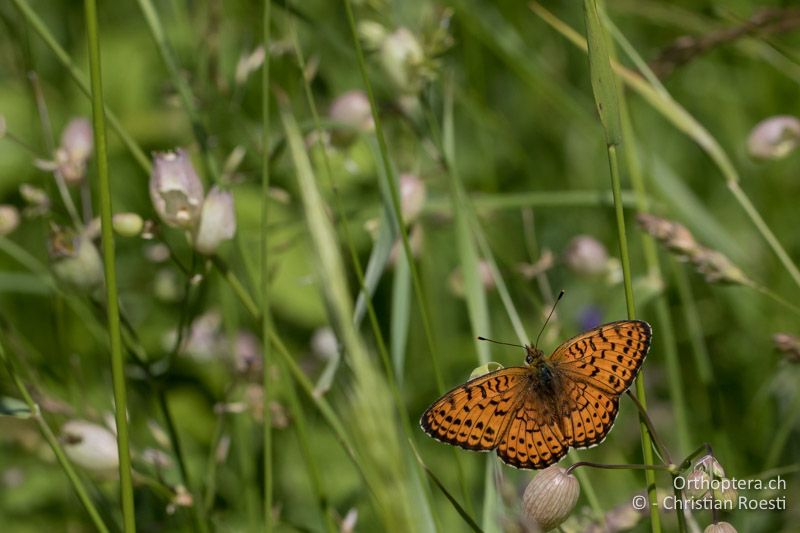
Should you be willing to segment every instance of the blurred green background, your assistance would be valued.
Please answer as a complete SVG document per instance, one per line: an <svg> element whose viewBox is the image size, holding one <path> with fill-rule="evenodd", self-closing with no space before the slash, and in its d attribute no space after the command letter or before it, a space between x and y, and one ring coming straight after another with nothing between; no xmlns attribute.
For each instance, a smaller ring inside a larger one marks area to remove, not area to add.
<svg viewBox="0 0 800 533"><path fill-rule="evenodd" d="M593 101L586 56L522 2L432 2L363 0L354 6L367 50L367 66L395 171L417 177L428 198L414 225L422 235L417 264L446 389L463 383L480 363L475 334L515 342L534 340L555 292L568 292L540 344L545 351L593 324L626 318L605 142ZM774 333L800 334L797 311L750 287L713 284L659 246L660 280L647 270L626 167L622 177L638 317L653 324L654 344L644 368L649 414L676 459L709 441L729 477L746 478L780 467L787 482L787 511L735 511L725 517L742 531L793 531L799 521L797 368L773 344ZM192 479L200 494L209 494L209 520L219 531L248 530L259 520L262 468L258 373L235 367L259 351L260 323L248 315L218 271L194 256L180 232L163 226L154 239L116 237L121 306L147 355L174 418ZM720 40L661 78L667 92L717 140L739 174L741 187L794 262L800 258L798 152L763 162L748 155L747 136L767 116L797 114L800 77L800 16L789 2L663 2L607 1L607 13L640 57L653 66L681 36ZM359 284L347 251L342 212L363 266L373 250L373 229L382 212L380 153L372 131L359 132L346 143L335 138L337 123L327 112L342 93L364 87L342 3L311 1L273 4L273 41L269 49L273 88L285 95L304 135L345 261L353 301ZM209 138L210 156L221 170L237 149L244 157L221 176L236 198L237 242L224 245L219 254L258 298L262 131L260 69L241 65L261 43L261 3L170 0L154 5ZM88 72L84 14L80 2L16 1L0 4L0 113L7 127L0 144L0 202L26 210L20 186L26 183L48 191L52 206L42 215L23 214L19 227L5 238L47 269L51 224L70 224L51 174L34 166L34 159L49 159L68 120L92 114L89 101L16 5L29 5L81 72ZM11 256L5 243L0 254L0 316L6 350L55 429L72 417L101 423L113 410L109 358L99 295L54 292L41 276ZM722 252L760 286L795 305L800 289L732 194L720 170L699 146L630 89L627 98L651 212L683 224L703 246ZM481 524L518 531L520 496L531 474L499 465L495 513L485 518L488 455L451 450L416 429L418 416L439 394L414 291L397 281L399 268L389 265L377 281L373 303L380 328L391 344L403 403L414 428L413 442L426 464ZM99 12L105 101L144 153L186 147L209 188L212 180L173 79L169 75L139 5L102 2ZM268 136L271 155L270 271L275 328L312 383L322 377L331 349L312 345L312 335L331 323L319 282L317 260L305 221L296 172L275 107ZM93 527L32 421L3 416L0 420L0 524L4 531L89 530ZM323 531L287 400L288 373L277 368L273 395L275 512L282 531ZM467 196L529 339L518 339L494 281L484 285L489 331L472 331L466 300L454 288L454 272L464 267L453 217L451 178L455 175ZM301 408L334 522L357 508L357 531L380 531L385 527L353 465L308 396L301 396ZM159 433L166 424L151 382L133 362L127 371L134 466L172 488L182 481L173 456L161 470L141 458L148 447L173 454ZM587 531L603 512L624 506L645 486L641 471L584 470L598 502L592 509L585 491L564 531ZM114 209L156 219L148 194L148 173L110 129L109 153ZM625 398L614 431L600 447L580 453L580 459L613 463L642 462L636 408ZM145 486L136 486L137 521L142 531L194 529L191 512ZM305 75L327 132L334 132L328 153L343 212L335 208L293 44L294 31L306 59ZM350 431L351 367L341 363L325 396ZM117 483L82 472L107 523L118 528ZM441 531L468 530L437 487L426 492ZM579 3L560 2L546 8L582 35L585 20ZM203 276L191 284L173 262L157 258L162 241ZM522 364L523 351L491 345L489 359L511 366ZM190 322L191 342L170 359L169 333ZM453 123L453 168L444 165L440 148L443 124ZM404 27L416 44L387 52L385 42ZM366 318L361 327L371 358L379 362L374 333ZM688 447L676 430L676 401L685 407ZM596 240L588 258L574 256L579 234ZM92 160L86 187L71 189L75 200L97 188ZM533 279L520 264L533 265L549 253L552 260ZM0 396L20 397L6 373L1 373ZM678 359L679 387L664 355L671 348ZM712 519L706 511L693 515L702 530ZM631 519L632 531L647 531L647 520ZM756 26L738 36L724 33L748 24ZM658 474L659 488L669 490L669 476ZM656 306L663 305L671 324L663 324ZM675 527L671 513L664 513L667 531ZM637 68L621 50L620 63Z"/></svg>

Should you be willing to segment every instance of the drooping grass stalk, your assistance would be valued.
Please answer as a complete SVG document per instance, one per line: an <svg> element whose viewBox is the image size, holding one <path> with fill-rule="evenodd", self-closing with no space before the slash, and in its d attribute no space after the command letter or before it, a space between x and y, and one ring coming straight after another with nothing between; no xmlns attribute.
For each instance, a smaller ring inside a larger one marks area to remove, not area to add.
<svg viewBox="0 0 800 533"><path fill-rule="evenodd" d="M59 44L48 28L28 4L27 0L11 0L26 21L34 30L51 50L59 61L65 68L80 89L87 97L91 98L91 90L84 74L75 65L69 55ZM106 120L131 153L139 165L149 174L151 166L149 159L145 153L121 125L120 121L110 109L105 108Z"/></svg>
<svg viewBox="0 0 800 533"><path fill-rule="evenodd" d="M290 155L295 168L304 214L316 255L316 268L322 291L330 311L331 320L340 336L355 377L350 403L352 417L359 421L351 427L359 434L358 445L365 472L375 488L377 511L384 527L399 531L408 530L416 521L409 486L409 476L402 458L403 454L398 439L391 394L368 354L362 338L352 323L353 303L350 296L341 255L338 246L334 229L330 221L296 122L288 107L288 101L283 93L277 93L280 115L287 137Z"/></svg>
<svg viewBox="0 0 800 533"><path fill-rule="evenodd" d="M307 103L316 127L318 146L322 155L324 172L333 195L335 208L353 267L360 285L359 298L363 298L373 333L393 400L400 416L401 426L407 439L414 439L413 427L403 401L397 379L376 314L371 297L372 292L367 286L367 281L350 231L348 218L344 210L341 196L334 178L327 147L323 141L324 137L319 115L308 78L303 74L303 85ZM420 513L424 518L428 529L434 529L429 490L421 484L424 474L418 463L409 458L412 468L418 469L418 477L411 481L415 483L419 482L419 486L415 487L414 494L420 497L418 505L422 506ZM301 74L306 72L305 61L294 24L292 19L289 31ZM354 327L358 326L357 309L354 321ZM406 262L414 261L413 257L407 257ZM382 271L384 265L380 265Z"/></svg>
<svg viewBox="0 0 800 533"><path fill-rule="evenodd" d="M679 130L685 133L705 151L718 168L729 190L755 226L760 235L768 244L797 285L800 286L800 271L759 213L739 184L740 177L730 158L717 141L704 127L677 102L668 95L650 85L643 77L613 61L611 66L620 79L636 92ZM533 2L529 5L533 11L581 50L587 51L587 44L585 39L540 4Z"/></svg>
<svg viewBox="0 0 800 533"><path fill-rule="evenodd" d="M656 295L655 309L659 327L659 337L662 341L670 391L670 399L675 417L675 427L679 449L682 452L689 449L691 442L686 404L674 326L666 296L663 290ZM625 92L618 87L618 98L621 132L625 148L623 154L635 196L637 213L645 213L650 210L639 158L637 141L628 109ZM641 239L645 264L649 275L663 283L663 277L659 261L656 243L650 235L642 232ZM627 47L627 52L638 58L638 63L645 64L632 47ZM617 30L615 34L618 40L626 41L623 34ZM616 53L612 47L610 59L616 59ZM677 509L679 515L683 516L683 509ZM607 16L601 16L604 21L610 22Z"/></svg>
<svg viewBox="0 0 800 533"><path fill-rule="evenodd" d="M124 528L127 533L134 533L136 529L127 411L127 400L117 287L110 183L108 167L105 123L96 4L95 0L85 0L85 13L89 53L93 123L96 157L101 225L101 237L103 256L112 375L115 403L115 416L119 458L120 492Z"/></svg>
<svg viewBox="0 0 800 533"><path fill-rule="evenodd" d="M42 127L42 132L45 143L45 147L49 155L54 154L55 148L52 127L49 117L46 101L39 81L38 76L35 72L31 72L28 77L33 91L38 113ZM56 168L53 173L55 183L63 204L69 215L76 230L81 230L83 227L83 223L73 201L65 181L61 172Z"/></svg>
<svg viewBox="0 0 800 533"><path fill-rule="evenodd" d="M606 33L599 17L596 0L584 0L584 4L591 81L598 112L605 133L615 207L616 221L628 317L633 320L636 316L632 282L632 278L623 207L621 203L621 182L618 163L617 148L622 141L622 130L616 82L611 66ZM655 473L651 470L645 470L645 476L650 504L651 528L654 533L661 532L661 521L657 506L658 502L655 483ZM643 449L644 463L651 466L655 463L650 432L644 420L640 417L640 429ZM637 397L643 408L646 408L643 370L640 370L636 382Z"/></svg>
<svg viewBox="0 0 800 533"><path fill-rule="evenodd" d="M511 193L478 193L468 194L469 201L477 211L515 210L528 207L555 208L605 207L613 205L613 197L610 191L604 190L564 190L562 191L523 191ZM430 199L425 203L425 213L447 211L451 209L450 200L443 197ZM625 190L621 193L624 207L631 207L635 205L635 199L632 191Z"/></svg>
<svg viewBox="0 0 800 533"><path fill-rule="evenodd" d="M491 335L491 325L485 289L480 277L479 255L465 210L467 204L463 197L464 193L455 161L455 147L453 97L453 82L449 78L445 83L441 150L449 178L451 203L454 216L454 225L456 244L464 286L464 293L479 365L486 365L489 361L489 345L476 340L479 335ZM498 496L495 480L497 465L494 456L489 456L485 465L482 524L483 530L490 532L498 531L499 527L497 517L501 503ZM466 504L470 505L471 501L466 487L462 487ZM435 131L435 126L430 129Z"/></svg>
<svg viewBox="0 0 800 533"><path fill-rule="evenodd" d="M270 309L269 254L268 243L270 203L270 152L269 147L271 138L270 83L271 7L271 0L264 0L262 15L262 43L266 52L262 69L262 90L261 97L262 113L261 206L261 222L259 239L260 247L261 337L262 335L263 365L262 385L263 389L263 473L264 479L263 510L264 528L267 533L272 529L273 474L272 449L272 422L270 409L271 393L270 373L273 362L272 346L269 340L269 333L272 327Z"/></svg>
<svg viewBox="0 0 800 533"><path fill-rule="evenodd" d="M102 519L99 512L92 501L85 485L65 454L58 439L43 416L39 407L35 402L24 382L20 377L5 351L4 340L0 340L0 357L17 389L27 406L42 435L50 447L79 499L89 515L96 529L102 533L108 533L109 530Z"/></svg>
<svg viewBox="0 0 800 533"><path fill-rule="evenodd" d="M366 64L362 47L359 39L351 0L343 0L346 12L353 45L355 51L360 72L370 104L372 116L375 126L375 132L379 146L383 165L395 218L400 231L402 245L407 258L421 320L430 355L434 377L439 391L444 393L444 383L441 373L439 361L439 355L434 342L433 332L430 322L428 305L415 262L411 260L413 254L403 220L397 180L389 154L376 101L366 68Z"/></svg>
<svg viewBox="0 0 800 533"><path fill-rule="evenodd" d="M170 77L178 92L185 110L190 120L193 132L199 144L206 170L212 180L216 182L219 176L216 160L211 153L211 149L209 145L209 134L201 118L189 85L184 76L180 74L178 64L173 51L169 44L158 13L153 4L150 0L137 0L159 53Z"/></svg>

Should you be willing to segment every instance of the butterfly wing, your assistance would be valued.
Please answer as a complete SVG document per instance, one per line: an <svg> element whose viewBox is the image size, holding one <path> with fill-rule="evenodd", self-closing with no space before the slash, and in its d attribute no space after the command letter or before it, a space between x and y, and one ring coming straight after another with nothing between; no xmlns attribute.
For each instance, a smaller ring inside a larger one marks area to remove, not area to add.
<svg viewBox="0 0 800 533"><path fill-rule="evenodd" d="M420 425L427 434L438 440L467 449L485 451L494 449L501 440L509 422L516 412L525 387L529 382L530 369L523 367L507 367L476 378L446 393L429 407L421 416Z"/></svg>
<svg viewBox="0 0 800 533"><path fill-rule="evenodd" d="M541 469L557 462L567 453L571 440L563 432L553 402L538 397L532 389L528 388L524 393L524 399L516 410L497 448L498 457L506 463L517 468L534 469Z"/></svg>
<svg viewBox="0 0 800 533"><path fill-rule="evenodd" d="M559 346L548 360L560 372L578 382L600 390L608 397L615 397L626 391L635 378L650 348L652 330L647 322L636 320L625 320L603 325L576 336Z"/></svg>

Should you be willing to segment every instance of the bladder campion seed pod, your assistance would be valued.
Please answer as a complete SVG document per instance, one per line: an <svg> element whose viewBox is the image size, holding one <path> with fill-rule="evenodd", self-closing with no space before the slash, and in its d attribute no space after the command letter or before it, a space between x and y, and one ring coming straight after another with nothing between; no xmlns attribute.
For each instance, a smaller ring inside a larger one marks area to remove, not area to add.
<svg viewBox="0 0 800 533"><path fill-rule="evenodd" d="M704 529L704 533L737 533L737 531L730 523L726 522L718 522L708 526Z"/></svg>
<svg viewBox="0 0 800 533"><path fill-rule="evenodd" d="M195 232L193 244L196 250L205 255L213 255L223 241L232 239L236 230L236 223L233 197L231 193L214 186L205 199L202 208L199 223Z"/></svg>
<svg viewBox="0 0 800 533"><path fill-rule="evenodd" d="M747 147L751 157L762 159L780 159L786 156L800 145L800 120L794 116L780 115L767 118L756 125L751 132L747 141Z"/></svg>
<svg viewBox="0 0 800 533"><path fill-rule="evenodd" d="M158 153L154 155L153 169L149 184L151 198L155 210L164 223L170 226L188 229L195 227L199 220L204 197L203 186L187 154L181 148L174 152Z"/></svg>
<svg viewBox="0 0 800 533"><path fill-rule="evenodd" d="M64 444L65 453L73 462L90 471L101 473L113 472L118 466L118 458L117 443L115 435L104 427L94 423L82 420L72 420L65 423L61 429L61 439Z"/></svg>
<svg viewBox="0 0 800 533"><path fill-rule="evenodd" d="M574 475L567 473L566 469L557 465L552 465L536 475L526 488L523 497L523 513L525 518L538 526L541 530L546 531L556 528L565 521L576 505L580 492L580 486Z"/></svg>

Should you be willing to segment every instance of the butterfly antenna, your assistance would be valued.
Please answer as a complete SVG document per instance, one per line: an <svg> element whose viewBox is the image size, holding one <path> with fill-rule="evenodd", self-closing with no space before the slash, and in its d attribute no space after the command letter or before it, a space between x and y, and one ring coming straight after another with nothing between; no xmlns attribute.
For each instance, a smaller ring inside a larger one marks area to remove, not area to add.
<svg viewBox="0 0 800 533"><path fill-rule="evenodd" d="M480 336L477 337L478 340L486 341L497 344L504 345L512 346L516 347L525 348L524 346L516 344L498 341L490 339Z"/></svg>
<svg viewBox="0 0 800 533"><path fill-rule="evenodd" d="M557 305L566 292L562 289L560 292L553 305L550 312L547 317L538 335L534 344L534 348L538 348L538 343L541 336L546 326L553 314Z"/></svg>

